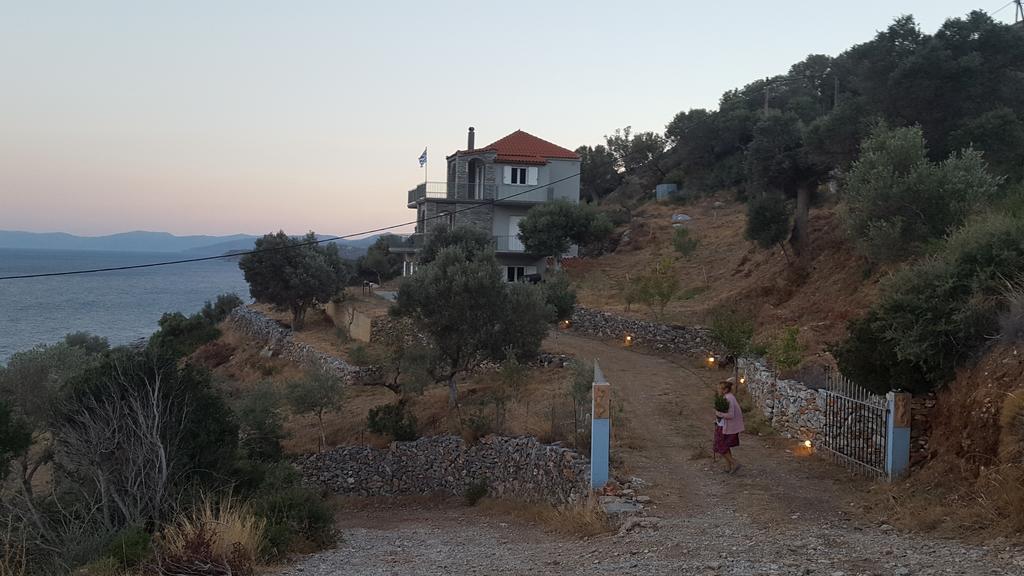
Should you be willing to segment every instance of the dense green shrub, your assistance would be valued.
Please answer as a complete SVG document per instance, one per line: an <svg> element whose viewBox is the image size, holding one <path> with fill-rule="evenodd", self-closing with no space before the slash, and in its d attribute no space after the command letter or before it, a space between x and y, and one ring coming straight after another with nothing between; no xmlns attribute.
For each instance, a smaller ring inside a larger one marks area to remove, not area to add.
<svg viewBox="0 0 1024 576"><path fill-rule="evenodd" d="M64 339L64 343L71 347L83 350L86 354L95 355L108 351L110 347L107 339L84 331L80 331L67 334Z"/></svg>
<svg viewBox="0 0 1024 576"><path fill-rule="evenodd" d="M789 204L782 198L769 195L752 200L748 205L748 215L745 235L747 239L756 243L762 248L766 249L783 243L789 235L791 226L791 210Z"/></svg>
<svg viewBox="0 0 1024 576"><path fill-rule="evenodd" d="M199 314L209 322L214 325L218 324L224 320L236 308L243 305L242 299L237 295L233 293L219 294L214 302L206 301Z"/></svg>
<svg viewBox="0 0 1024 576"><path fill-rule="evenodd" d="M693 237L689 229L684 226L679 226L674 230L672 242L674 250L683 256L689 256L695 251L699 243L697 239Z"/></svg>
<svg viewBox="0 0 1024 576"><path fill-rule="evenodd" d="M10 463L13 458L20 456L28 451L32 443L31 429L27 423L13 415L4 400L0 399L0 483L4 480L10 468Z"/></svg>
<svg viewBox="0 0 1024 576"><path fill-rule="evenodd" d="M279 396L269 383L262 383L243 398L236 411L240 427L240 436L239 445L243 454L247 459L259 462L276 462L282 458L281 440L285 437Z"/></svg>
<svg viewBox="0 0 1024 576"><path fill-rule="evenodd" d="M1001 179L989 173L980 153L972 150L952 155L944 162L934 163L928 159L923 133L919 127L890 129L881 124L862 144L860 157L852 165L844 186L845 207L844 218L853 239L862 253L877 261L894 260L919 253L928 242L942 237L994 198Z"/></svg>
<svg viewBox="0 0 1024 576"><path fill-rule="evenodd" d="M367 425L369 430L374 433L385 436L389 436L395 440L402 441L410 441L418 438L416 416L409 411L407 401L402 399L395 404L384 404L373 408L369 411Z"/></svg>
<svg viewBox="0 0 1024 576"><path fill-rule="evenodd" d="M267 521L264 536L263 556L268 559L280 559L299 543L306 542L322 548L331 544L335 538L333 513L324 500L311 490L300 485L297 472L288 464L278 464L270 469L258 492L251 498L253 512Z"/></svg>
<svg viewBox="0 0 1024 576"><path fill-rule="evenodd" d="M178 312L164 314L159 321L159 329L149 338L149 346L162 354L168 354L176 358L181 358L189 355L202 345L217 339L220 335L219 329L200 313L187 317Z"/></svg>
<svg viewBox="0 0 1024 576"><path fill-rule="evenodd" d="M881 298L865 317L850 324L848 338L834 351L845 374L864 386L880 392L898 388L910 391L930 390L951 380L956 367L976 353L999 329L998 317L1007 305L1002 293L1006 286L1006 278L1011 278L1024 268L1024 221L1001 216L990 215L974 220L947 240L943 252L897 272L883 287Z"/></svg>
<svg viewBox="0 0 1024 576"><path fill-rule="evenodd" d="M486 497L488 490L488 486L486 481L481 480L470 483L465 487L464 496L465 503L469 506L475 506L482 498Z"/></svg>
<svg viewBox="0 0 1024 576"><path fill-rule="evenodd" d="M361 367L371 366L376 363L377 360L372 352L363 344L356 344L349 350L348 359L353 365Z"/></svg>
<svg viewBox="0 0 1024 576"><path fill-rule="evenodd" d="M788 372L797 368L803 360L804 349L798 340L799 328L793 326L789 326L784 329L782 333L768 346L767 353L768 358L777 369Z"/></svg>
<svg viewBox="0 0 1024 576"><path fill-rule="evenodd" d="M152 537L144 528L137 526L132 526L124 529L116 535L106 547L105 552L105 557L114 559L120 568L129 569L140 565L152 556Z"/></svg>
<svg viewBox="0 0 1024 576"><path fill-rule="evenodd" d="M554 309L556 320L570 320L574 312L577 301L577 296L576 292L572 287L566 274L559 272L551 274L544 278L542 289L545 301L550 307Z"/></svg>

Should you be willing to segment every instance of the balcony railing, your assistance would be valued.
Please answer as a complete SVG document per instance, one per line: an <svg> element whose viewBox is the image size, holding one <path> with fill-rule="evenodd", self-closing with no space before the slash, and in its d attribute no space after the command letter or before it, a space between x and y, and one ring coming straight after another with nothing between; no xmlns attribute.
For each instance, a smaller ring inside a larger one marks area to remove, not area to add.
<svg viewBox="0 0 1024 576"><path fill-rule="evenodd" d="M449 197L450 184L446 182L426 182L418 185L408 192L408 203L411 204L417 202L422 199L444 199Z"/></svg>
<svg viewBox="0 0 1024 576"><path fill-rule="evenodd" d="M520 237L508 235L510 236L494 236L495 249L497 252L514 253L525 253L525 246L519 238Z"/></svg>

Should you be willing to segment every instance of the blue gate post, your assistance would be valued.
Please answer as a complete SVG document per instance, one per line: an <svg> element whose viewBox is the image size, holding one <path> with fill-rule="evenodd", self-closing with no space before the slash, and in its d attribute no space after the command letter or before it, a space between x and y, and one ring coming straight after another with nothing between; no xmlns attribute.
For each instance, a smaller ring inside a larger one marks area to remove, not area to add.
<svg viewBox="0 0 1024 576"><path fill-rule="evenodd" d="M909 467L910 449L910 436L911 416L910 412L911 394L898 392L889 392L886 396L888 410L887 411L886 433L887 437L885 467L889 479L895 479L905 475Z"/></svg>
<svg viewBox="0 0 1024 576"><path fill-rule="evenodd" d="M606 380L596 360L594 364L594 379L592 389L592 420L591 443L591 489L598 490L603 489L609 478L610 422L610 385Z"/></svg>

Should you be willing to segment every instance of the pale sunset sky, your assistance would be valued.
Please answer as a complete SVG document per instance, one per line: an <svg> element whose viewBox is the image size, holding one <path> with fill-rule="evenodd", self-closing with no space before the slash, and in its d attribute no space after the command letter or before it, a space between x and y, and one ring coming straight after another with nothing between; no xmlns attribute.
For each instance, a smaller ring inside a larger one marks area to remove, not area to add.
<svg viewBox="0 0 1024 576"><path fill-rule="evenodd" d="M1005 2L862 0L858 2L582 1L451 2L437 1L344 2L180 1L176 2L0 0L0 229L101 234L133 230L168 231L177 234L263 233L279 229L344 234L415 218L405 206L407 190L424 179L416 159L427 145L431 180L444 180L444 156L464 146L467 126L476 126L478 147L520 128L568 148L598 143L617 127L661 131L680 109L715 106L722 91L780 72L812 53L835 54L874 35L901 14L911 13L929 34L947 18L978 9L993 11ZM1004 22L1014 16L1009 8L995 16Z"/></svg>

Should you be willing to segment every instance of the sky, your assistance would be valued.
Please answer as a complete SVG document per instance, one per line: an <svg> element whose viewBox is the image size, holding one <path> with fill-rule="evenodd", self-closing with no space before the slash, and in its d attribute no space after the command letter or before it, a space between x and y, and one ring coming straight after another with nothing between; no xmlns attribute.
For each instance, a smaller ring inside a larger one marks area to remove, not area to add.
<svg viewBox="0 0 1024 576"><path fill-rule="evenodd" d="M519 128L568 148L597 144L617 127L661 131L679 110L715 107L723 91L778 73L812 53L836 54L871 37L900 14L913 14L925 32L932 33L947 18L978 9L995 12L1004 2L862 0L856 3L719 1L583 1L449 2L443 0L348 2L180 1L175 2L0 0L0 230L63 231L87 236L141 229L186 234L264 233L276 230L346 234L415 219L406 205L406 191L425 179L417 157L428 146L428 179L444 180L444 156L465 147L467 126L475 126L479 147ZM1012 6L995 15L1012 22Z"/></svg>

